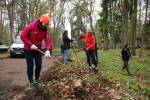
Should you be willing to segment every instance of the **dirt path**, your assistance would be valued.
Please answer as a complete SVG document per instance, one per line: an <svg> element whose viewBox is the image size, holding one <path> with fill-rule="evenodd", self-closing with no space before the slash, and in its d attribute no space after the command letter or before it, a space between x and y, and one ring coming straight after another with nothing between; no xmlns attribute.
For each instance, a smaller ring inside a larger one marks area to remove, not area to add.
<svg viewBox="0 0 150 100"><path fill-rule="evenodd" d="M27 85L28 79L27 81L26 68L26 63L25 58L10 58L6 59L0 59L0 100L6 100L10 98L17 93L21 91L22 87L23 89L26 83ZM52 60L43 58L42 71L43 72L49 68L53 66L53 64L54 64ZM59 54L55 54L53 55L55 59L58 59L62 56Z"/></svg>

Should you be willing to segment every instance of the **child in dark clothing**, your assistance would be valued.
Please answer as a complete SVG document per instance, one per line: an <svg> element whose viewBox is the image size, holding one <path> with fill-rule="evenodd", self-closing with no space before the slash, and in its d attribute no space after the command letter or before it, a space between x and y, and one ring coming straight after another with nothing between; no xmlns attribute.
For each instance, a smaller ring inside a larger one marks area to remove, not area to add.
<svg viewBox="0 0 150 100"><path fill-rule="evenodd" d="M127 43L124 47L121 52L122 56L122 59L124 63L123 70L124 70L125 68L128 73L128 75L132 75L131 74L129 70L128 63L129 59L131 56L130 49L129 48L129 44Z"/></svg>

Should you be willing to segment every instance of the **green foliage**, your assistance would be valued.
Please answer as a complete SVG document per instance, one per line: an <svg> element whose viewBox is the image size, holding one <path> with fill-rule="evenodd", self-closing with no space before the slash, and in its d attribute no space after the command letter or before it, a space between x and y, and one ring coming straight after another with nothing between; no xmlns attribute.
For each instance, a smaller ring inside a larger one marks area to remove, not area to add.
<svg viewBox="0 0 150 100"><path fill-rule="evenodd" d="M74 12L74 16L87 17L87 16L89 12L87 8L86 10L87 4L87 2L80 3L78 2L75 6L74 10L73 8Z"/></svg>
<svg viewBox="0 0 150 100"><path fill-rule="evenodd" d="M85 32L85 26L82 20L82 17L78 16L77 19L78 20L75 20L73 24L74 24L74 28L73 29L79 32L82 31L80 32Z"/></svg>
<svg viewBox="0 0 150 100"><path fill-rule="evenodd" d="M129 91L136 94L143 94L150 95L150 88L149 87L145 88L141 88L140 86L133 86L129 88Z"/></svg>
<svg viewBox="0 0 150 100"><path fill-rule="evenodd" d="M150 84L150 77L149 70L150 72L149 66L150 64L149 57L145 56L144 58L136 57L132 57L132 58L129 62L129 69L130 69L132 74L138 77L135 78L134 76L129 77L125 71L122 71L122 66L123 66L120 54L121 50L111 50L109 51L103 51L100 53L101 59L101 63L105 66L107 70L102 73L103 75L104 76L120 82L128 87L130 92L137 94L150 94L149 90L150 90L148 87L144 87L144 84ZM137 78L139 78L139 76L142 76L143 81ZM145 53L147 53L146 51Z"/></svg>
<svg viewBox="0 0 150 100"><path fill-rule="evenodd" d="M99 80L98 82L97 77L100 75L92 74L94 75L89 75L87 78L88 81L93 84L99 84Z"/></svg>
<svg viewBox="0 0 150 100"><path fill-rule="evenodd" d="M62 40L61 37L60 37L63 32L61 27L58 27L57 32L59 34L57 39L57 42L58 42L57 45L55 47L60 47L61 43L62 43ZM50 31L51 38L53 43L54 43L54 37L55 37L54 28L52 28L49 30ZM53 44L54 45L54 44Z"/></svg>
<svg viewBox="0 0 150 100"><path fill-rule="evenodd" d="M83 22L83 18L87 16L88 12L87 8L86 10L86 4L87 6L86 2L80 3L81 2L77 2L75 6L71 11L71 13L72 13L75 18L76 16L76 20L73 21L73 29L71 29L75 31L75 35L77 32L77 35L79 35L79 32L84 32L85 34L86 31L85 26ZM73 35L76 37L77 37L77 36Z"/></svg>
<svg viewBox="0 0 150 100"><path fill-rule="evenodd" d="M8 33L10 33L10 29L9 25L6 24L5 26L5 30L7 31L3 32L3 39L1 37L1 41L2 39L4 44L8 46L12 44L11 43L9 36L10 38L10 34Z"/></svg>
<svg viewBox="0 0 150 100"><path fill-rule="evenodd" d="M82 17L78 16L77 19L73 22L73 26L74 24L72 31L73 29L75 33L73 34L73 38L75 38L80 46L83 45L83 41L79 38L80 32L86 33L84 32L86 32L85 29L86 31L85 26L82 20Z"/></svg>
<svg viewBox="0 0 150 100"><path fill-rule="evenodd" d="M107 43L108 33L111 33L112 39L112 41L116 44L120 43L121 41L122 25L122 14L121 16L122 12L121 14L120 9L118 9L118 6L121 4L116 0L103 0L101 4L101 5L103 9L101 13L99 14L100 18L101 19L97 20L96 25L96 29L100 31L102 34L103 32L102 38L104 39L104 43ZM107 45L109 44L104 44Z"/></svg>
<svg viewBox="0 0 150 100"><path fill-rule="evenodd" d="M144 23L143 30L144 35L149 36L150 36L150 23L146 23L145 25Z"/></svg>
<svg viewBox="0 0 150 100"><path fill-rule="evenodd" d="M101 54L100 52L101 56L101 60L104 65L108 68L108 71L103 73L103 75L111 78L118 81L119 80L125 84L129 82L130 80L130 83L137 83L137 82L136 80L132 80L131 78L127 76L127 74L125 74L126 73L122 71L122 61L120 55L119 57L120 53L120 49L119 51L111 50L113 51L103 51ZM125 75L121 75L124 73Z"/></svg>
<svg viewBox="0 0 150 100"><path fill-rule="evenodd" d="M142 58L135 56L132 57L129 62L129 69L130 69L133 76L128 76L127 72L122 70L123 64L121 57L121 50L119 49L111 49L113 50L106 51L100 50L99 54L99 58L100 62L101 65L99 65L101 70L99 74L95 75L96 74L90 74L86 76L87 81L88 81L93 84L99 84L99 83L96 78L96 77L102 75L100 76L104 77L108 79L110 79L113 81L119 82L121 86L124 86L124 90L125 89L130 93L137 95L147 95L143 98L147 100L149 94L150 96L150 90L149 86L150 82L150 73L149 75L150 70L149 65L150 65L149 56L146 55L149 53L149 52L145 50ZM80 60L83 59L86 63L86 57L84 52L78 52L78 56ZM127 97L124 97L124 100L131 100ZM73 55L73 59L77 60L74 54ZM137 53L139 53L139 50L137 50ZM78 63L76 62L75 62L74 65Z"/></svg>

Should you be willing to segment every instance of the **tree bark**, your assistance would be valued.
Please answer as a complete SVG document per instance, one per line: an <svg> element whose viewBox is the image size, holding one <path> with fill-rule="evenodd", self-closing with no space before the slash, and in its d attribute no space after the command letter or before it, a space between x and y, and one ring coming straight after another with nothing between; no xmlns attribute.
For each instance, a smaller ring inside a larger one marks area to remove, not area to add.
<svg viewBox="0 0 150 100"><path fill-rule="evenodd" d="M108 34L107 30L104 30L104 50L108 50L108 44L109 46L108 41Z"/></svg>
<svg viewBox="0 0 150 100"><path fill-rule="evenodd" d="M90 24L91 30L94 31L93 26L92 16L93 8L93 0L91 0L90 5L90 10L89 14Z"/></svg>
<svg viewBox="0 0 150 100"><path fill-rule="evenodd" d="M135 48L136 37L136 33L137 19L137 0L133 0L133 6L132 4L133 8L133 12L131 16L131 25L132 39L132 43L131 48L132 46L131 51L132 55L136 55Z"/></svg>
<svg viewBox="0 0 150 100"><path fill-rule="evenodd" d="M128 1L126 0L124 0L123 3L123 10L122 8L123 12L123 39L122 43L123 41L123 47L127 42L128 44L128 7L129 9L128 5Z"/></svg>
<svg viewBox="0 0 150 100"><path fill-rule="evenodd" d="M9 19L9 23L11 35L10 39L11 37L10 42L12 43L13 42L15 38L14 31L14 17L15 19L14 14L15 13L14 10L15 12L14 5L15 7L14 3L15 5L15 0L10 1L6 0L8 1L5 1L5 5L7 6L8 15Z"/></svg>
<svg viewBox="0 0 150 100"><path fill-rule="evenodd" d="M147 15L148 11L149 0L146 0L146 8L145 19L144 24L148 23L147 22L147 17L148 13Z"/></svg>
<svg viewBox="0 0 150 100"><path fill-rule="evenodd" d="M3 29L2 31L3 23L2 25L3 21L2 23L3 17L2 19L3 12L2 14L3 10L4 9L0 8L0 45L2 42L2 37Z"/></svg>
<svg viewBox="0 0 150 100"><path fill-rule="evenodd" d="M142 43L143 45L142 39L141 26L141 0L139 0L139 25L138 30L141 36L140 37L140 42L141 40L140 45L140 50L139 57L142 57Z"/></svg>
<svg viewBox="0 0 150 100"><path fill-rule="evenodd" d="M57 47L58 39L58 31L61 18L64 8L65 0L61 6L62 7L59 15L58 16L57 21L56 19L57 23L57 24L55 28L54 29L54 47Z"/></svg>

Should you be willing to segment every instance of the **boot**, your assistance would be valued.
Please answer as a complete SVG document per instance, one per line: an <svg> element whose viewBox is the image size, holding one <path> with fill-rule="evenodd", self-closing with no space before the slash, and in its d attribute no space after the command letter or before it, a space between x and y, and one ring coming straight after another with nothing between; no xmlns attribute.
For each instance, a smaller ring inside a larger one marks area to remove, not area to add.
<svg viewBox="0 0 150 100"><path fill-rule="evenodd" d="M98 71L95 65L92 65L92 69L95 74L99 73L98 72Z"/></svg>
<svg viewBox="0 0 150 100"><path fill-rule="evenodd" d="M30 83L26 86L25 91L35 91L36 89L35 85L33 84L35 83Z"/></svg>
<svg viewBox="0 0 150 100"><path fill-rule="evenodd" d="M129 76L131 76L132 75L129 70L127 66L126 71L127 71Z"/></svg>

